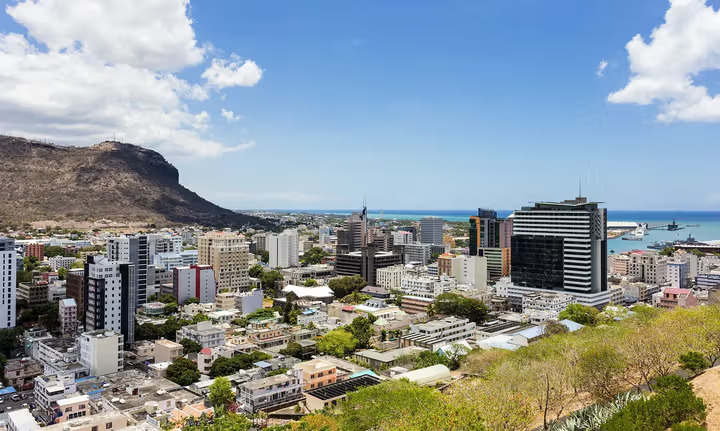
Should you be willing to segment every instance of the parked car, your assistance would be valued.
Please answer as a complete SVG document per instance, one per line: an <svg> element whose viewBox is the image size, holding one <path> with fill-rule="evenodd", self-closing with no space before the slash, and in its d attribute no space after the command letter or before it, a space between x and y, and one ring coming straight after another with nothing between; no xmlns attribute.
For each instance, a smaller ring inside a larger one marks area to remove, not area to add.
<svg viewBox="0 0 720 431"><path fill-rule="evenodd" d="M14 401L19 401L20 397L16 394L15 394L11 396L11 400Z"/></svg>
<svg viewBox="0 0 720 431"><path fill-rule="evenodd" d="M31 402L30 405L30 409L32 410L36 408L36 404L35 402Z"/></svg>

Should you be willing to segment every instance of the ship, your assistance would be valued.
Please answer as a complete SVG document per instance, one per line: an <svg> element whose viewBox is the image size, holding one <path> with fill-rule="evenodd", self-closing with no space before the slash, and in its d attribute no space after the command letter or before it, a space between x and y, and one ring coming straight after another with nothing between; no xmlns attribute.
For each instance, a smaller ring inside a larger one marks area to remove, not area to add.
<svg viewBox="0 0 720 431"><path fill-rule="evenodd" d="M670 225L669 223L668 226L668 231L674 231L682 229L676 222L675 218Z"/></svg>
<svg viewBox="0 0 720 431"><path fill-rule="evenodd" d="M624 236L623 235L622 240L641 241L643 238L639 236L634 235L630 235L628 236Z"/></svg>
<svg viewBox="0 0 720 431"><path fill-rule="evenodd" d="M657 241L652 243L647 246L648 249L654 249L659 250L664 249L667 245L668 243L665 241Z"/></svg>

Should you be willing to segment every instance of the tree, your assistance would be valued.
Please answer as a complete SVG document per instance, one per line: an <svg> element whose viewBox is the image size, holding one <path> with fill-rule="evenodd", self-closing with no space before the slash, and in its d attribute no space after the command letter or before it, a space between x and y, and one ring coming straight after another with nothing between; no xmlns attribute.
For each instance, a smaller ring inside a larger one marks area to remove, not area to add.
<svg viewBox="0 0 720 431"><path fill-rule="evenodd" d="M193 318L192 320L193 324L197 324L197 323L205 321L209 321L210 319L206 314L202 313L197 313Z"/></svg>
<svg viewBox="0 0 720 431"><path fill-rule="evenodd" d="M270 262L269 261L269 251L265 250L264 249L261 253L260 258L261 262L266 263Z"/></svg>
<svg viewBox="0 0 720 431"><path fill-rule="evenodd" d="M306 281L305 279L304 286L307 287L311 287L318 286L318 282L315 279L309 278Z"/></svg>
<svg viewBox="0 0 720 431"><path fill-rule="evenodd" d="M302 360L304 355L303 354L304 352L302 347L298 342L290 341L286 348L280 350L279 353L283 355L290 356Z"/></svg>
<svg viewBox="0 0 720 431"><path fill-rule="evenodd" d="M167 304L174 303L178 304L177 303L175 296L171 294L163 294L158 297L158 301Z"/></svg>
<svg viewBox="0 0 720 431"><path fill-rule="evenodd" d="M309 265L320 264L325 256L330 255L321 248L317 247L313 247L305 252L301 258L301 263L304 265Z"/></svg>
<svg viewBox="0 0 720 431"><path fill-rule="evenodd" d="M361 349L370 347L370 340L373 335L373 330L371 321L368 318L360 316L355 318L346 328L357 342L356 347Z"/></svg>
<svg viewBox="0 0 720 431"><path fill-rule="evenodd" d="M700 372L709 367L709 361L704 357L702 353L694 351L690 351L680 356L679 359L681 368L692 372L694 376L697 376Z"/></svg>
<svg viewBox="0 0 720 431"><path fill-rule="evenodd" d="M283 275L277 270L273 270L271 271L266 271L262 273L260 279L263 287L266 291L274 296L275 294L275 287L276 283L284 279Z"/></svg>
<svg viewBox="0 0 720 431"><path fill-rule="evenodd" d="M151 341L159 339L163 336L163 331L160 327L151 323L144 323L136 327L135 334L135 338L138 340L149 340Z"/></svg>
<svg viewBox="0 0 720 431"><path fill-rule="evenodd" d="M340 299L340 302L347 304L361 304L371 298L371 295L362 294L358 291L355 291L350 294Z"/></svg>
<svg viewBox="0 0 720 431"><path fill-rule="evenodd" d="M567 306L565 310L561 311L558 316L559 320L563 320L567 319L580 324L588 326L594 326L597 322L597 316L599 312L596 308L580 304L574 303Z"/></svg>
<svg viewBox="0 0 720 431"><path fill-rule="evenodd" d="M198 343L193 340L186 338L184 338L178 343L182 345L184 350L184 354L193 353L197 353L201 351L202 350L202 346Z"/></svg>
<svg viewBox="0 0 720 431"><path fill-rule="evenodd" d="M188 298L185 302L185 305L193 304L197 304L199 303L199 299L195 297L190 297L192 298Z"/></svg>
<svg viewBox="0 0 720 431"><path fill-rule="evenodd" d="M71 264L71 269L80 269L84 268L84 263L81 261L77 261Z"/></svg>
<svg viewBox="0 0 720 431"><path fill-rule="evenodd" d="M435 313L446 315L452 315L464 317L475 323L483 323L488 317L488 310L484 303L480 300L465 297L461 295L450 293L445 293L438 296L434 303L434 309Z"/></svg>
<svg viewBox="0 0 720 431"><path fill-rule="evenodd" d="M200 374L196 364L192 361L183 357L179 357L166 369L166 378L182 386L187 386L200 380Z"/></svg>
<svg viewBox="0 0 720 431"><path fill-rule="evenodd" d="M343 298L351 294L364 288L368 283L359 275L354 276L350 276L335 278L329 281L328 286L333 292L336 298Z"/></svg>
<svg viewBox="0 0 720 431"><path fill-rule="evenodd" d="M230 381L224 377L217 377L213 383L209 387L209 399L215 409L216 415L218 411L223 412L230 403L234 402L235 396L232 390Z"/></svg>
<svg viewBox="0 0 720 431"><path fill-rule="evenodd" d="M12 357L12 351L21 347L22 345L22 341L21 337L23 333L22 327L18 326L19 327L4 329L0 329L0 352L7 357Z"/></svg>
<svg viewBox="0 0 720 431"><path fill-rule="evenodd" d="M659 253L660 255L669 257L673 256L674 252L675 252L675 248L671 246L670 246L663 248Z"/></svg>
<svg viewBox="0 0 720 431"><path fill-rule="evenodd" d="M261 320L270 319L275 317L275 310L267 308L263 308L255 311L256 312L251 313L246 316L247 320Z"/></svg>
<svg viewBox="0 0 720 431"><path fill-rule="evenodd" d="M355 350L357 343L352 334L344 329L336 329L329 332L318 340L317 343L318 350L323 353L342 358L346 356Z"/></svg>
<svg viewBox="0 0 720 431"><path fill-rule="evenodd" d="M174 302L170 303L167 303L164 308L164 313L167 314L172 314L177 312L178 310L178 304Z"/></svg>
<svg viewBox="0 0 720 431"><path fill-rule="evenodd" d="M544 334L550 336L560 334L568 333L568 328L564 325L556 321L547 321L543 327Z"/></svg>
<svg viewBox="0 0 720 431"><path fill-rule="evenodd" d="M182 425L182 431L246 431L250 430L253 424L248 418L243 415L230 412L226 414L213 416L212 418L208 417L202 417L198 419L188 418L186 423Z"/></svg>
<svg viewBox="0 0 720 431"><path fill-rule="evenodd" d="M263 268L260 264L256 264L249 269L249 276L253 278L260 278L263 272Z"/></svg>
<svg viewBox="0 0 720 431"><path fill-rule="evenodd" d="M61 280L65 280L67 276L68 271L66 268L62 267L61 267L57 269L58 278Z"/></svg>
<svg viewBox="0 0 720 431"><path fill-rule="evenodd" d="M241 327L245 328L248 324L248 319L244 317L237 317L231 321L231 324Z"/></svg>
<svg viewBox="0 0 720 431"><path fill-rule="evenodd" d="M598 344L590 347L583 351L580 355L578 366L582 381L584 382L587 390L596 401L610 402L619 393L622 386L622 373L625 367L623 355L612 346L606 344L602 345Z"/></svg>

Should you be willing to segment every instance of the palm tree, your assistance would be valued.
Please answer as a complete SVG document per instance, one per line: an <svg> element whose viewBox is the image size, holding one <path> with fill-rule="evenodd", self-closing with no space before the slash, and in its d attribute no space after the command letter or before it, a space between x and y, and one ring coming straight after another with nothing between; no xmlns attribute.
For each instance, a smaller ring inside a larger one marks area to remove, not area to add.
<svg viewBox="0 0 720 431"><path fill-rule="evenodd" d="M426 311L428 318L432 319L435 316L436 312L434 305L435 304L429 304L427 307L427 311Z"/></svg>

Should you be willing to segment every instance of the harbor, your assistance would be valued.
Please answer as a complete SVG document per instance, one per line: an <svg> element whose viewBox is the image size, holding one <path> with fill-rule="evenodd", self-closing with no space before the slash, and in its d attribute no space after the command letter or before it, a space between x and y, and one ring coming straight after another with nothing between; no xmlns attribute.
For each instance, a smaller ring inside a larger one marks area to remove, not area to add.
<svg viewBox="0 0 720 431"><path fill-rule="evenodd" d="M612 254L640 249L641 250L648 249L661 250L666 247L671 246L686 248L696 248L713 252L718 248L718 239L720 239L720 222L715 220L698 223L694 220L671 219L666 221L653 220L648 222L634 222L630 221L614 222L608 221L608 252Z"/></svg>

